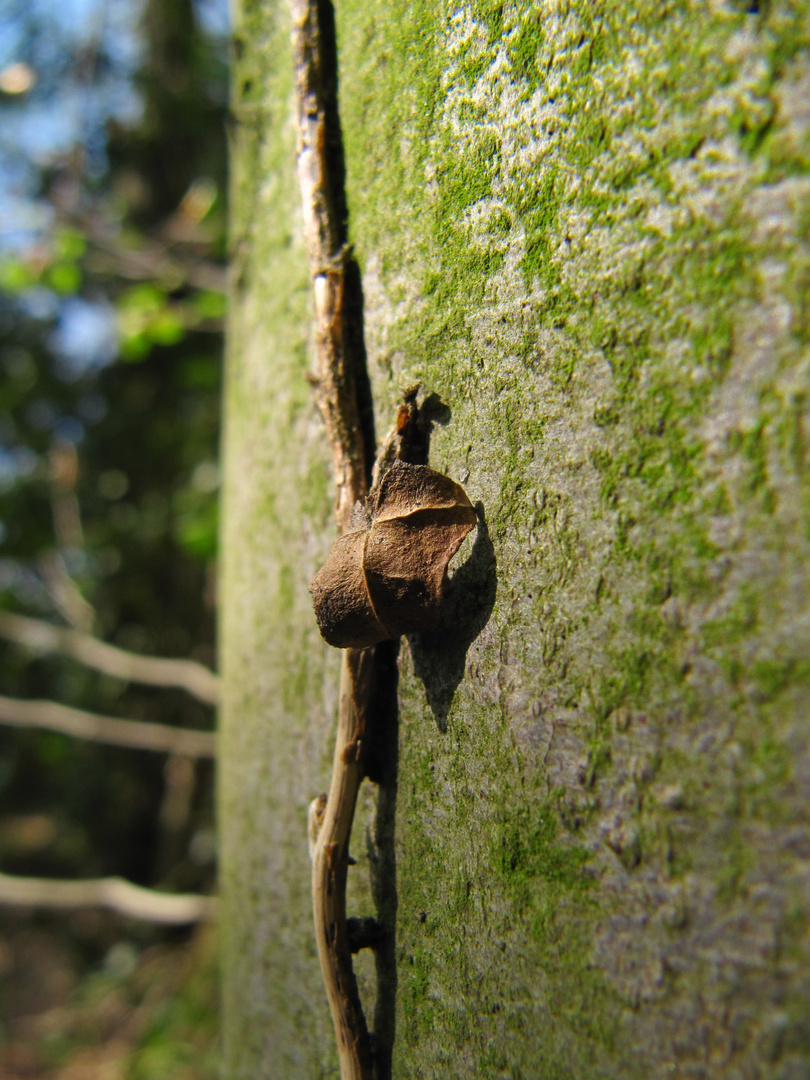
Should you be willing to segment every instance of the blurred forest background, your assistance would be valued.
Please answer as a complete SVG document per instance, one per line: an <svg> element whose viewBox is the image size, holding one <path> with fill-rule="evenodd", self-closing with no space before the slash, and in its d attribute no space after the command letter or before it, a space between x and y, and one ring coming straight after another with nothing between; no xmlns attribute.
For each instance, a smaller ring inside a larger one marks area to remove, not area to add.
<svg viewBox="0 0 810 1080"><path fill-rule="evenodd" d="M0 874L65 880L117 877L165 892L211 893L216 875L211 750L166 753L72 737L37 725L84 714L211 732L216 683L200 666L214 666L219 412L225 279L227 12L224 0L0 0L0 720ZM0 1080L26 1077L195 1080L217 1075L215 931L211 926L168 927L93 906L53 910L0 903ZM188 660L201 692L132 681L104 660L94 666L94 638L132 654ZM44 624L70 632L50 637Z"/></svg>

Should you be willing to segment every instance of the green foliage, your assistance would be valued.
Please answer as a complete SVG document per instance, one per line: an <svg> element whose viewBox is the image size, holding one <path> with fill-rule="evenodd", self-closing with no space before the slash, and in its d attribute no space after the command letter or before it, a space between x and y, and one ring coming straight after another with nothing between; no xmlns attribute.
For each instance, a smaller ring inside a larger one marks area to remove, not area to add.
<svg viewBox="0 0 810 1080"><path fill-rule="evenodd" d="M125 1067L124 1080L176 1080L213 1080L220 1075L218 1038L219 1022L218 938L210 934L199 942L191 957L191 962L186 961L184 975L179 987L173 987L154 1010Z"/></svg>
<svg viewBox="0 0 810 1080"><path fill-rule="evenodd" d="M20 936L9 935L7 947L18 966L15 986L6 975L0 976L0 990L4 1019L4 1036L0 1051L2 1066L25 1057L28 1069L40 1075L63 1074L93 1075L104 1070L126 1080L213 1080L218 1075L219 1053L217 934L209 928L198 929L189 939L170 942L149 941L150 931L112 917L102 918L101 937L108 936L101 956L86 950L71 948L65 928L44 920ZM72 986L58 1006L45 1012L35 1008L20 1018L17 1001L48 1000L53 991L43 980ZM50 946L49 956L43 958L40 951Z"/></svg>
<svg viewBox="0 0 810 1080"><path fill-rule="evenodd" d="M121 353L124 360L139 360L147 356L155 345L172 345L182 340L184 333L183 323L177 312L170 306L167 292L152 283L137 286L123 292L118 299L118 325L121 338Z"/></svg>

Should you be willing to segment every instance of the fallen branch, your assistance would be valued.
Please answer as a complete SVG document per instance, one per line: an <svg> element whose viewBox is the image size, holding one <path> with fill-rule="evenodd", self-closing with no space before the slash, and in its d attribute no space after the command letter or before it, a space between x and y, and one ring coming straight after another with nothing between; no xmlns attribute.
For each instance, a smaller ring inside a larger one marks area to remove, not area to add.
<svg viewBox="0 0 810 1080"><path fill-rule="evenodd" d="M57 909L88 907L103 907L131 917L157 923L179 925L217 918L217 902L215 898L194 894L167 894L137 886L119 877L82 880L67 880L18 877L0 873L0 904Z"/></svg>
<svg viewBox="0 0 810 1080"><path fill-rule="evenodd" d="M164 687L172 687L184 689L202 702L213 705L219 701L219 681L217 676L203 665L195 661L146 657L118 648L80 631L61 627L42 621L8 613L0 613L0 636L40 653L60 653L71 657L90 667L123 680Z"/></svg>
<svg viewBox="0 0 810 1080"><path fill-rule="evenodd" d="M161 752L190 757L214 757L216 750L216 741L213 733L176 727L154 723L101 716L46 700L25 700L0 697L0 724L46 729L76 737L137 749Z"/></svg>

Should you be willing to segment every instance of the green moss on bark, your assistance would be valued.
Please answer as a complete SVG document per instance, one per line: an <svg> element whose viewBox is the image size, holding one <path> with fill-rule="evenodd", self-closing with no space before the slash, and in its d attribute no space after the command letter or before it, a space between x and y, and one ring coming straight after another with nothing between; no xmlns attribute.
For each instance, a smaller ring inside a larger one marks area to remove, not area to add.
<svg viewBox="0 0 810 1080"><path fill-rule="evenodd" d="M420 378L452 411L432 437L431 464L460 480L484 507L497 562L497 594L491 619L470 648L448 717L436 717L408 645L401 652L394 1076L624 1077L657 1075L790 1077L806 1068L810 749L807 735L810 490L807 479L808 317L810 20L805 5L776 0L752 14L744 4L475 3L456 9L347 0L337 10L351 236L364 272L367 342L379 431L387 426L402 386ZM244 1075L336 1075L305 914L307 866L292 836L326 776L335 671L315 640L304 586L329 535L329 479L306 383L306 289L293 180L285 30L275 8L248 6L236 83L245 117L236 170L237 301L231 359L225 594L226 744L224 886L235 918L234 947L251 953L229 978ZM274 1037L297 1052L270 1060L255 1033L271 1009ZM352 909L369 910L367 855L352 876ZM283 857L272 864L284 887L261 865L262 844L281 833ZM354 848L361 855L372 803L359 813ZM290 1004L281 993L294 977L302 989ZM244 756L256 759L247 785Z"/></svg>
<svg viewBox="0 0 810 1080"><path fill-rule="evenodd" d="M483 499L498 560L499 592L491 624L472 648L445 737L434 732L420 682L405 668L402 709L422 718L402 736L400 856L402 971L401 1023L408 1033L397 1058L398 1075L441 1075L443 1036L462 1031L452 1061L462 1076L497 1060L505 1075L645 1075L660 1068L708 977L698 962L675 975L667 958L694 945L698 921L718 926L736 904L742 912L763 877L760 822L777 829L776 808L797 791L784 750L793 739L807 753L796 719L772 720L772 708L792 688L806 639L794 621L808 601L800 570L805 498L793 463L802 456L804 411L796 412L796 350L777 306L797 295L793 265L804 258L800 218L807 182L774 189L790 173L784 147L796 143L780 80L807 42L807 20L794 5L772 5L764 15L666 5L475 5L449 13L413 5L394 27L381 9L347 4L338 13L352 230L372 300L367 315L376 400L390 408L399 384L419 377L450 404L453 420L434 439L433 464L467 480L472 497ZM587 890L564 902L541 872L529 879L475 853L504 844L505 818L538 837L552 866L583 850ZM525 1006L491 947L492 923L508 922L502 955L553 988L554 1006L532 1003L536 1039L510 1040ZM502 997L496 1018L468 982L467 967L496 974ZM490 906L458 905L454 863L470 864L468 896L485 892ZM360 48L373 24L376 55L398 59L381 84ZM786 889L799 864L774 851L765 859ZM526 945L552 907L557 947ZM659 939L661 914L670 904L690 911ZM636 751L617 749L616 717L626 719ZM526 824L540 808L555 824L548 836ZM430 771L409 741L431 740ZM631 946L616 925L637 925ZM804 815L794 801L781 826ZM614 1036L632 1029L634 1050ZM429 922L414 922L411 911L421 905ZM499 702L499 723L481 713Z"/></svg>

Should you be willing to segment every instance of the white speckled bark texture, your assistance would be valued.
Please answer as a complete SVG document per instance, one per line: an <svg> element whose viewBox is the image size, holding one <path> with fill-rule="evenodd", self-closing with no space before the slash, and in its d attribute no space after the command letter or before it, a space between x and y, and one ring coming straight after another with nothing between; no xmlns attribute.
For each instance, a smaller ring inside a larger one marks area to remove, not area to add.
<svg viewBox="0 0 810 1080"><path fill-rule="evenodd" d="M386 431L403 388L421 380L435 413L429 465L462 482L484 521L456 558L444 631L400 644L396 709L386 705L382 786L369 784L356 820L350 909L384 918L393 935L378 1004L370 955L357 961L367 1016L381 1034L380 1078L806 1080L810 1075L810 561L810 5L800 1L478 0L460 5L337 0L336 20L349 230L363 274L366 344L378 435ZM227 398L222 650L225 685L220 789L227 1079L338 1077L311 929L305 807L327 785L339 659L318 637L306 587L334 537L327 449L308 382L311 308L295 175L288 17L283 2L243 0L235 34L234 275Z"/></svg>

